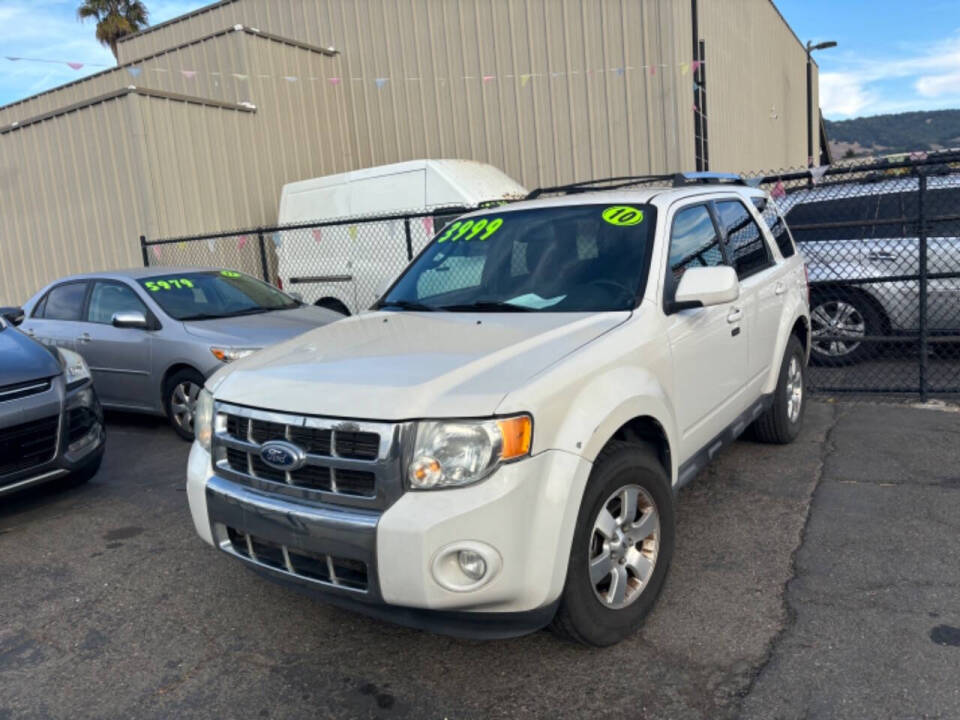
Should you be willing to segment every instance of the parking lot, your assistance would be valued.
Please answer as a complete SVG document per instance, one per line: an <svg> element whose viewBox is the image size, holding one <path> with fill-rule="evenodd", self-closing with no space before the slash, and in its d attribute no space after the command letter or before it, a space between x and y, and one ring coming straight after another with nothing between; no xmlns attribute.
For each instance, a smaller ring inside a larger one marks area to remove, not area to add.
<svg viewBox="0 0 960 720"><path fill-rule="evenodd" d="M665 592L642 632L618 646L598 651L562 643L546 632L506 642L468 642L400 628L334 609L261 579L203 544L194 533L185 502L184 471L188 447L159 420L111 414L106 460L99 475L83 488L35 491L0 504L0 718L91 717L355 717L476 718L495 717L806 718L960 718L960 413L944 409L821 401L810 405L805 429L799 441L785 448L739 441L679 495L677 552Z"/></svg>

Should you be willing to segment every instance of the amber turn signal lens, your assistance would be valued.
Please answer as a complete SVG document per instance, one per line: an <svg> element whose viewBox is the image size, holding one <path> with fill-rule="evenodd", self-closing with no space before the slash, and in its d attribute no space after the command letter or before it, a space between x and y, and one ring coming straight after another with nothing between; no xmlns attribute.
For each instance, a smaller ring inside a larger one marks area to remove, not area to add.
<svg viewBox="0 0 960 720"><path fill-rule="evenodd" d="M502 436L502 447L501 460L508 460L524 456L530 453L532 433L532 422L530 416L521 416L496 421Z"/></svg>

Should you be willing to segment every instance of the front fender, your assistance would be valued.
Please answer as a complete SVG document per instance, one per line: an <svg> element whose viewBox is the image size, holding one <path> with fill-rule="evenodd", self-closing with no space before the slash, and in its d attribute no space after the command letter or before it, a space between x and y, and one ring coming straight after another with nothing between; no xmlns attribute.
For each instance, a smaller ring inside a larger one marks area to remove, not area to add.
<svg viewBox="0 0 960 720"><path fill-rule="evenodd" d="M811 341L809 313L805 301L794 293L790 293L789 298L783 304L777 342L766 380L763 386L763 394L773 393L776 389L779 378L782 362L787 343L792 334L792 329L799 318L804 318L807 330L807 336L805 341L806 353L806 360L809 361Z"/></svg>

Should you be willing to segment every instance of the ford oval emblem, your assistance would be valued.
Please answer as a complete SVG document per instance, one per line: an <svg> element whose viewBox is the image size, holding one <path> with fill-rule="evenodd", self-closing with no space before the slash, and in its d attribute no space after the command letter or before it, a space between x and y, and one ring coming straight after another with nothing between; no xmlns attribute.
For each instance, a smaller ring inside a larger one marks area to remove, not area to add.
<svg viewBox="0 0 960 720"><path fill-rule="evenodd" d="M260 447L260 456L264 463L275 469L283 471L294 471L303 466L306 460L306 454L302 449L290 443L282 441L269 441Z"/></svg>

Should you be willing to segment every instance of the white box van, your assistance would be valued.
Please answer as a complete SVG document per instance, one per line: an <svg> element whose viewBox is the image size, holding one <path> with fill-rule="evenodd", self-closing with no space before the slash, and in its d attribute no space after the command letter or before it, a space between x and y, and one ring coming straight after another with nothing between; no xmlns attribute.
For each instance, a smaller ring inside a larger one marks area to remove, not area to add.
<svg viewBox="0 0 960 720"><path fill-rule="evenodd" d="M289 183L282 190L278 222L280 226L352 218L356 221L280 231L277 238L278 276L284 290L301 294L305 302L351 314L369 307L409 262L406 227L403 219L369 219L373 216L436 212L429 216L410 219L410 249L415 256L443 224L443 208L458 207L474 208L485 202L523 198L528 191L492 165L472 161L447 159L410 161Z"/></svg>

